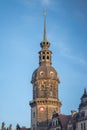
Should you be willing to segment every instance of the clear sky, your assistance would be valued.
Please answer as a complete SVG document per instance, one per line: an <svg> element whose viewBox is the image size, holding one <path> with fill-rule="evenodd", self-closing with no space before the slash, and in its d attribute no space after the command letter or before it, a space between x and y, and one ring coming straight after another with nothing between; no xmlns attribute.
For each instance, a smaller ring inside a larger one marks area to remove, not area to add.
<svg viewBox="0 0 87 130"><path fill-rule="evenodd" d="M70 114L71 109L78 110L79 102L85 88L87 88L87 0L0 0L0 125L4 120L7 127L12 122L14 129L17 123L18 123L22 126L30 127L30 120L31 116L30 111L29 101L32 100L32 87L31 83L30 83L33 71L39 66L39 62L38 53L40 50L40 43L43 39L43 27L44 23L43 10L46 6L47 14L47 38L51 43L50 49L53 53L52 58L52 64L57 71L61 82L59 86L59 97L63 104L61 109L61 113Z"/></svg>

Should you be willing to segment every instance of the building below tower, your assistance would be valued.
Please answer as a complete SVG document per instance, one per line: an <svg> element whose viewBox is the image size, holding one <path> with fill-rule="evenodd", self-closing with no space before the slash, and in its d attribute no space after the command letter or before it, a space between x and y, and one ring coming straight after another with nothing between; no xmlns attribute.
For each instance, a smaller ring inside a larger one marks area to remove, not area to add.
<svg viewBox="0 0 87 130"><path fill-rule="evenodd" d="M86 89L85 89L83 94L81 98L81 102L79 106L79 110L78 112L74 111L71 111L71 115L57 114L59 113L54 112L52 118L52 119L49 125L46 129L47 130L87 130L87 94Z"/></svg>

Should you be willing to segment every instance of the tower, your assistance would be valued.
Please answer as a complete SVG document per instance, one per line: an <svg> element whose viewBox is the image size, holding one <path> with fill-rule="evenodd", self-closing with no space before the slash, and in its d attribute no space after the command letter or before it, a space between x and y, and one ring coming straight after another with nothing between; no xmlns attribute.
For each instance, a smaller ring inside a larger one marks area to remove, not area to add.
<svg viewBox="0 0 87 130"><path fill-rule="evenodd" d="M84 91L84 92L81 98L81 103L79 105L79 111L77 117L77 125L75 126L77 126L76 130L87 130L87 93L85 88Z"/></svg>
<svg viewBox="0 0 87 130"><path fill-rule="evenodd" d="M49 123L52 118L52 113L55 111L59 112L60 111L61 103L58 97L58 86L60 82L59 79L58 75L56 71L52 66L52 53L49 49L50 45L50 43L47 39L46 34L46 11L44 11L44 36L43 40L40 44L41 48L41 51L39 51L39 67L33 72L32 77L31 84L32 82L33 90L33 99L30 103L31 109L31 130L45 130L46 127Z"/></svg>

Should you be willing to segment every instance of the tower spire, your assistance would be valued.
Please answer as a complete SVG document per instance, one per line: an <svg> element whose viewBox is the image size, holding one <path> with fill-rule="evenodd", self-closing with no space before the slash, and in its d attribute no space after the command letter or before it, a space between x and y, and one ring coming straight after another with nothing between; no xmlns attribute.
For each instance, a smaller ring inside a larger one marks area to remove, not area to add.
<svg viewBox="0 0 87 130"><path fill-rule="evenodd" d="M46 35L46 9L44 9L44 41L46 41L47 40Z"/></svg>
<svg viewBox="0 0 87 130"><path fill-rule="evenodd" d="M86 88L84 88L84 94L86 94Z"/></svg>

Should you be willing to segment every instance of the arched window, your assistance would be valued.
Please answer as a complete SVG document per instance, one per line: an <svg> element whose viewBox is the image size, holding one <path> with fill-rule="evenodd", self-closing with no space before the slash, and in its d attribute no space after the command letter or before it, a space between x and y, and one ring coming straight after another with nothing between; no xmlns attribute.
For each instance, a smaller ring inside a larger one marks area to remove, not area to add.
<svg viewBox="0 0 87 130"><path fill-rule="evenodd" d="M84 130L86 130L86 124L84 122Z"/></svg>
<svg viewBox="0 0 87 130"><path fill-rule="evenodd" d="M45 59L45 56L43 56L43 59Z"/></svg>
<svg viewBox="0 0 87 130"><path fill-rule="evenodd" d="M45 54L45 52L42 53Z"/></svg>
<svg viewBox="0 0 87 130"><path fill-rule="evenodd" d="M43 84L41 87L41 94L43 98L45 95L45 86Z"/></svg>
<svg viewBox="0 0 87 130"><path fill-rule="evenodd" d="M52 126L56 125L55 124L53 120Z"/></svg>
<svg viewBox="0 0 87 130"><path fill-rule="evenodd" d="M48 61L49 60L49 56L47 56Z"/></svg>
<svg viewBox="0 0 87 130"><path fill-rule="evenodd" d="M81 130L83 130L83 124L81 122Z"/></svg>
<svg viewBox="0 0 87 130"><path fill-rule="evenodd" d="M56 127L58 124L58 120L56 120Z"/></svg>

